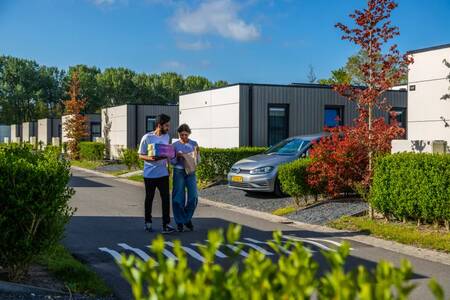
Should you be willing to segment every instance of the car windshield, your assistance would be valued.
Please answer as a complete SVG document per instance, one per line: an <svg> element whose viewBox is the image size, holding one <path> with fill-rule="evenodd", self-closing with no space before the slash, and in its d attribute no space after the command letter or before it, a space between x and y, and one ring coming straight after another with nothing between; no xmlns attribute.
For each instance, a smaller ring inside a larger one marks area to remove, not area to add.
<svg viewBox="0 0 450 300"><path fill-rule="evenodd" d="M273 146L266 151L266 154L291 155L295 155L305 148L310 142L311 141L301 139L299 138L294 138L292 139L288 139L284 140Z"/></svg>

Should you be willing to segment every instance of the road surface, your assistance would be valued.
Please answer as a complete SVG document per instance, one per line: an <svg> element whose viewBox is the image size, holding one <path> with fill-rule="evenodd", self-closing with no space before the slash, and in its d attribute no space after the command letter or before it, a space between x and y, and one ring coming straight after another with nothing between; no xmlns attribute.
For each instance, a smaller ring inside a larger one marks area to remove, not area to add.
<svg viewBox="0 0 450 300"><path fill-rule="evenodd" d="M154 234L143 231L144 191L143 187L129 184L114 178L107 178L82 171L74 170L70 185L77 191L70 204L78 209L67 226L63 244L79 259L87 263L103 278L120 299L131 299L131 292L127 283L122 278L115 261L122 253L133 254L147 260L151 254L148 248L152 240L161 230L161 208L159 198L154 200ZM190 265L194 269L201 264L202 258L194 243L205 243L207 231L214 228L226 228L230 222L242 224L241 242L244 246L243 258L251 248L271 255L271 250L264 242L271 240L272 230L282 230L286 239L293 238L302 240L305 246L309 247L323 270L327 266L319 250L331 251L346 239L347 233L326 234L261 219L214 206L199 203L193 222L195 226L195 232L175 233L167 236L167 258L172 255L170 240L179 239L186 248ZM410 259L415 269L414 280L419 284L413 295L413 299L430 299L431 295L426 285L430 277L434 277L445 287L447 295L450 295L450 266L412 257L369 245L352 241L348 241L353 249L348 261L349 269L361 264L371 268L381 259L389 260L398 265L402 258ZM217 260L226 264L226 250L234 245L224 245L223 255Z"/></svg>

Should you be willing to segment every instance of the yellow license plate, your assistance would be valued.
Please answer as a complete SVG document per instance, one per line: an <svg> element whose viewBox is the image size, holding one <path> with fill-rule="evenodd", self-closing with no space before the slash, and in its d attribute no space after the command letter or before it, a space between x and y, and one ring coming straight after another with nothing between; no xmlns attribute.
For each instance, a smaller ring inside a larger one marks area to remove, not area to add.
<svg viewBox="0 0 450 300"><path fill-rule="evenodd" d="M243 177L241 176L232 176L231 180L234 182L243 182Z"/></svg>

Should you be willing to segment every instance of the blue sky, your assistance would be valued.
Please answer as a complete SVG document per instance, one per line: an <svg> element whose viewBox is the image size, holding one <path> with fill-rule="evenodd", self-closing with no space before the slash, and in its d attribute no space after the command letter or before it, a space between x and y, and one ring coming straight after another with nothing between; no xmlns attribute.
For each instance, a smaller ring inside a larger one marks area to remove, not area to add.
<svg viewBox="0 0 450 300"><path fill-rule="evenodd" d="M330 70L343 66L348 56L356 52L355 48L347 42L340 40L340 32L333 27L337 20L349 24L348 14L355 8L364 6L365 0L195 0L190 1L162 0L0 0L0 54L33 59L39 63L64 68L76 64L96 65L101 68L124 66L139 72L152 72L174 71L186 75L192 74L205 76L212 80L224 79L230 82L284 83L306 82L308 66L312 65L318 78L328 77ZM437 45L450 42L450 0L398 0L399 6L393 14L393 22L400 27L401 34L396 40L402 51Z"/></svg>

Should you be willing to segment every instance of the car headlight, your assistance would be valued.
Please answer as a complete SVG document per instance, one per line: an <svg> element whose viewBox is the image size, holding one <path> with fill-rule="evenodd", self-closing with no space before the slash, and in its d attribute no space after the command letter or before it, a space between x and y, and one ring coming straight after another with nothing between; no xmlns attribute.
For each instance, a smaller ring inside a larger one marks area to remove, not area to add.
<svg viewBox="0 0 450 300"><path fill-rule="evenodd" d="M266 174L271 172L274 168L275 167L269 166L265 167L256 168L251 170L250 171L249 173L253 175L260 174Z"/></svg>

